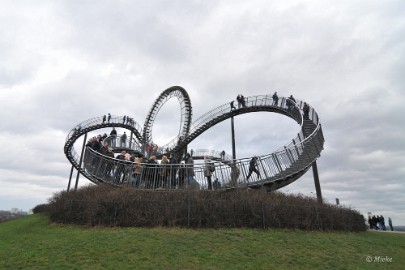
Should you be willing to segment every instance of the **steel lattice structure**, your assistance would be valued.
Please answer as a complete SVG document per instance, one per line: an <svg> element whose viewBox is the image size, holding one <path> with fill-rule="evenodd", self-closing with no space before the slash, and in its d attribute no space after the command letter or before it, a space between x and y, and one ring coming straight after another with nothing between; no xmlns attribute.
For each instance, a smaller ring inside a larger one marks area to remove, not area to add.
<svg viewBox="0 0 405 270"><path fill-rule="evenodd" d="M153 144L152 132L153 124L159 111L168 100L172 98L177 98L180 104L181 112L181 128L177 137L175 138L186 138L188 135L192 118L192 110L191 101L188 94L185 89L179 86L174 86L165 90L156 100L152 106L147 116L144 124L143 135L143 144ZM173 141L167 145L162 147L164 148L173 143Z"/></svg>
<svg viewBox="0 0 405 270"><path fill-rule="evenodd" d="M246 98L246 106L233 110L228 103L212 109L192 122L192 109L190 97L184 88L176 85L167 89L156 99L147 115L143 128L136 121L126 122L123 116L113 116L107 122L103 116L87 120L74 127L68 134L64 147L65 154L72 165L69 182L69 189L74 168L78 171L75 188L80 174L95 183L108 183L112 185L119 186L128 184L131 180L135 165L132 161L120 160L103 155L89 147L85 147L88 132L110 127L119 127L124 128L130 132L130 137L125 141L120 141L119 137L106 139L116 152L123 150L144 155L146 145L153 145L153 125L157 115L165 103L172 98L177 98L180 104L181 112L181 120L179 134L165 145L159 147L154 154L159 158L176 152L179 157L185 152L187 145L204 132L218 123L242 114L257 112L270 112L282 114L296 121L300 126L299 132L289 143L272 152L258 157L257 162L257 167L261 177L254 174L248 179L250 158L233 159L214 150L195 150L194 157L199 159L207 155L214 164L215 170L213 174L221 184L219 190L238 188L265 188L270 191L275 190L287 185L301 177L311 166L316 168L316 161L323 149L324 139L321 125L316 111L310 106L308 119L303 117L303 101L292 102L282 96L276 105L271 95L250 96ZM142 182L137 188L154 189L166 188L173 189L181 187L181 169L192 169L194 176L194 188L206 189L205 164L186 165L182 164L156 165L141 164L142 168ZM170 173L169 177L174 177L177 182L163 186L162 172L166 168ZM82 136L84 137L82 150L80 154L76 152L74 144ZM118 180L110 171L120 169L120 176Z"/></svg>

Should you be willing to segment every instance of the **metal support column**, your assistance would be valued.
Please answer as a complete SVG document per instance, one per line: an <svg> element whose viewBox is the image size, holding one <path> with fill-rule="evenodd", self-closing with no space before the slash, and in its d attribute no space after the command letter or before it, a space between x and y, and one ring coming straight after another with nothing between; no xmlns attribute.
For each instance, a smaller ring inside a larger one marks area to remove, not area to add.
<svg viewBox="0 0 405 270"><path fill-rule="evenodd" d="M78 171L75 184L75 190L77 190L79 177L80 175L80 171L83 159L84 151L86 143L87 137L87 133L85 133L83 143L81 154L80 158Z"/></svg>
<svg viewBox="0 0 405 270"><path fill-rule="evenodd" d="M323 203L323 201L321 191L320 183L318 173L317 165L316 160L315 160L312 165L312 167L314 179L316 191L318 203Z"/></svg>
<svg viewBox="0 0 405 270"><path fill-rule="evenodd" d="M133 136L133 132L131 129L129 144L129 148L131 149L132 142Z"/></svg>
<svg viewBox="0 0 405 270"><path fill-rule="evenodd" d="M69 192L71 183L71 181L73 173L74 166L72 166L70 173L69 182L68 183L67 192Z"/></svg>
<svg viewBox="0 0 405 270"><path fill-rule="evenodd" d="M231 123L232 139L232 157L234 161L236 158L235 141L235 137L234 122L234 118L232 115L231 119Z"/></svg>
<svg viewBox="0 0 405 270"><path fill-rule="evenodd" d="M236 158L235 136L234 123L234 118L232 115L231 120L231 125L232 143L232 157L231 174L231 181L233 186L236 187L237 185L237 180L238 176L237 169L235 162Z"/></svg>

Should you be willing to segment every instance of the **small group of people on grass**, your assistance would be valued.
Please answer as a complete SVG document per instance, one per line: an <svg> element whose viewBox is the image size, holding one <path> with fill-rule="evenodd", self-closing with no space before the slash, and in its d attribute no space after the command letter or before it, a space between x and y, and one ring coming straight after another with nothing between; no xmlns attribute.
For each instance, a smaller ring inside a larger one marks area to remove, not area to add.
<svg viewBox="0 0 405 270"><path fill-rule="evenodd" d="M378 216L373 215L368 217L368 221L370 229L377 230L386 230L385 221L383 215L376 215ZM389 217L388 221L391 231L393 231L392 221L390 217Z"/></svg>

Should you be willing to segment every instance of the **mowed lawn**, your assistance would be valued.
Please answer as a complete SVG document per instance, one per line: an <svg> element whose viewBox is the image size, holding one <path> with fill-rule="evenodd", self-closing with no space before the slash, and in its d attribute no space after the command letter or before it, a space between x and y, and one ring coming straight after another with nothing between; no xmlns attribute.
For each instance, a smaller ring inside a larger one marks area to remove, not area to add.
<svg viewBox="0 0 405 270"><path fill-rule="evenodd" d="M339 232L314 232L285 230L231 229L195 229L173 228L92 228L51 224L45 216L36 214L0 224L0 269L405 269L405 234L384 232L345 233Z"/></svg>

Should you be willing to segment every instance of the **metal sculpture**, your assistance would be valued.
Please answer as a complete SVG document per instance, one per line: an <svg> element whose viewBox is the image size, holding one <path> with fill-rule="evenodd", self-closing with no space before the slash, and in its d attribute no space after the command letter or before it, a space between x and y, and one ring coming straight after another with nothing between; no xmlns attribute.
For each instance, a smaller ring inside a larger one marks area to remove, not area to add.
<svg viewBox="0 0 405 270"><path fill-rule="evenodd" d="M296 137L273 153L268 153L257 158L257 169L260 174L249 177L249 165L251 158L235 159L227 155L222 155L219 151L205 150L196 150L194 158L208 156L214 164L214 175L221 184L217 189L250 188L265 188L270 191L278 189L298 179L311 167L317 175L316 166L316 161L323 149L324 140L321 125L316 111L310 106L306 106L306 112L304 117L304 102L291 100L283 97L276 104L271 95L251 96L246 98L245 106L238 108L231 107L229 102L211 110L192 122L192 108L189 96L185 89L179 86L174 86L167 89L156 99L147 116L143 128L135 121L125 121L125 116L112 116L106 121L105 117L99 117L88 120L74 127L68 134L64 148L65 154L72 165L68 187L70 188L72 175L75 168L78 172L75 185L76 189L80 173L94 183L107 183L118 186L132 184L132 174L135 164L127 160L121 160L103 155L89 147L84 147L88 132L108 127L122 127L129 131L130 138L118 147L114 147L115 152L123 150L145 156L145 146L153 144L153 125L158 113L167 100L171 98L178 98L181 109L181 125L178 135L171 141L155 150L154 155L160 158L175 152L179 157L184 154L188 144L208 129L221 122L242 114L264 111L278 113L291 118L301 125ZM205 173L206 164L196 164L192 166L181 164L160 165L151 166L142 162L141 167L149 173L142 176L143 182L135 184L136 188L155 189L167 188L172 189L182 187L208 189ZM183 168L193 170L193 185L189 184L181 185L181 172ZM178 183L164 183L164 178L161 174L162 166L166 166ZM83 147L80 155L75 151L74 144L81 136L84 136ZM111 175L111 170L116 171L119 167L119 176ZM315 179L315 183L319 185L319 180ZM108 137L107 142L114 142Z"/></svg>

